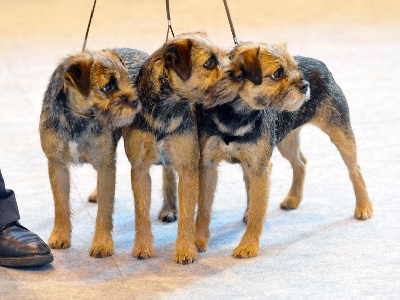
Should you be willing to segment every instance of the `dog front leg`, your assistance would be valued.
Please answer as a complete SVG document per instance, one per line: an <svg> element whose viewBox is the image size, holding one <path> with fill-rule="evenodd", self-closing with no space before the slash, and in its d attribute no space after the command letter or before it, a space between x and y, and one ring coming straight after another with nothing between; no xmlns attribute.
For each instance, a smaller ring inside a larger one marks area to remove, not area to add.
<svg viewBox="0 0 400 300"><path fill-rule="evenodd" d="M150 206L151 202L151 179L148 166L138 165L131 168L131 182L134 195L135 211L135 227L136 233L132 253L134 257L141 259L149 258L157 255L153 247L154 238L151 232Z"/></svg>
<svg viewBox="0 0 400 300"><path fill-rule="evenodd" d="M240 243L233 251L233 256L239 258L248 258L256 256L259 250L259 240L262 231L263 223L267 208L269 194L270 180L270 166L267 167L261 172L256 171L246 167L243 167L243 172L246 172L249 179L249 194L250 198L249 203L247 227Z"/></svg>
<svg viewBox="0 0 400 300"><path fill-rule="evenodd" d="M196 204L198 197L198 168L193 166L183 166L177 170L179 178L178 190L179 208L178 230L178 234L176 242L175 252L173 258L177 263L186 264L194 262L197 258L197 250L195 246L194 239L195 223L194 223Z"/></svg>
<svg viewBox="0 0 400 300"><path fill-rule="evenodd" d="M67 165L56 161L48 160L48 172L53 195L54 201L55 216L53 229L49 239L49 247L56 249L68 248L71 244L71 238L72 226L71 222L69 198L70 190L70 173Z"/></svg>
<svg viewBox="0 0 400 300"><path fill-rule="evenodd" d="M98 207L96 222L95 232L92 246L89 252L90 256L99 258L103 257L110 256L114 253L114 244L112 239L113 217L115 191L116 171L115 161L111 163L102 163L100 168L98 168L98 172L97 187L98 193L97 197Z"/></svg>
<svg viewBox="0 0 400 300"><path fill-rule="evenodd" d="M218 173L217 168L217 164L209 162L200 162L199 191L199 197L197 214L196 219L196 239L195 244L199 252L203 252L207 250L208 242L210 236L210 232L209 228L211 217L212 206L216 188L217 182Z"/></svg>

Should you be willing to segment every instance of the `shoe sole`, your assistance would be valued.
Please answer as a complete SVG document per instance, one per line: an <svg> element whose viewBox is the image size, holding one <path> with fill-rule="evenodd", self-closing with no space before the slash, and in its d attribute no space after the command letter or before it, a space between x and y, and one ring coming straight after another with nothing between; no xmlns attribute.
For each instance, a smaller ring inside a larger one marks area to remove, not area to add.
<svg viewBox="0 0 400 300"><path fill-rule="evenodd" d="M19 257L15 257L1 258L0 256L0 266L11 267L32 267L45 265L51 263L54 259L52 254L50 252L50 254Z"/></svg>

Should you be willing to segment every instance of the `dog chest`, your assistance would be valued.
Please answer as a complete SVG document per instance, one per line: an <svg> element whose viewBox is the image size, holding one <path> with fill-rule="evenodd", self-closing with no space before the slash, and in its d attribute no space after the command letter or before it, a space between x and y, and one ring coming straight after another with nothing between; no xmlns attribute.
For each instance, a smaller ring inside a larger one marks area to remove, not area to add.
<svg viewBox="0 0 400 300"><path fill-rule="evenodd" d="M77 141L71 140L66 143L66 148L69 158L70 163L74 164L78 164L89 163L95 166L99 165L107 161L113 160L115 151L114 148L114 143L111 137L102 136L102 137L85 140L81 139Z"/></svg>
<svg viewBox="0 0 400 300"><path fill-rule="evenodd" d="M166 148L164 140L162 140L157 142L156 143L156 149L158 156L158 161L155 163L158 165L169 166L171 163L169 154L167 148Z"/></svg>
<svg viewBox="0 0 400 300"><path fill-rule="evenodd" d="M202 148L202 153L203 161L215 161L213 160L219 161L224 160L230 163L239 163L241 160L241 156L243 156L243 145L235 142L231 142L227 144L221 137L216 136L212 136L207 139L204 146Z"/></svg>
<svg viewBox="0 0 400 300"><path fill-rule="evenodd" d="M71 158L75 164L79 164L80 162L80 156L78 148L78 143L73 141L69 141L68 144L68 151Z"/></svg>

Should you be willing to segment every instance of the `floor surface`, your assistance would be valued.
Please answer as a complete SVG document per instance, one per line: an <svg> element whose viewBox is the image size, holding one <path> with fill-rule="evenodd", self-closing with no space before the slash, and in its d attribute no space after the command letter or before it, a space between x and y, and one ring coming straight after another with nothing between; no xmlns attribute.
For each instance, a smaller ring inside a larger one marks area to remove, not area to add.
<svg viewBox="0 0 400 300"><path fill-rule="evenodd" d="M72 247L65 250L53 250L54 262L46 267L24 269L0 268L0 294L2 299L188 299L293 299L352 298L397 299L400 294L400 232L399 227L400 129L399 94L400 84L400 3L396 0L334 0L241 1L231 0L229 4L237 35L240 41L264 41L287 44L290 53L318 58L326 63L346 95L350 107L352 124L357 140L359 161L375 211L371 220L359 221L353 218L355 199L346 168L333 144L319 129L309 126L302 130L302 149L308 160L304 201L296 211L282 211L279 207L291 184L291 167L278 153L274 153L271 194L258 257L250 259L236 259L231 257L232 250L239 242L245 228L241 220L246 203L241 171L237 165L221 164L219 183L212 218L209 251L200 254L195 264L183 266L171 261L178 224L163 224L156 219L161 205L161 168L153 167L152 225L158 257L146 260L138 260L131 256L134 233L134 209L129 177L130 168L121 143L118 149L117 183L114 222L115 255L97 260L88 256L93 233L97 206L85 200L95 185L95 173L90 166L72 167L71 206L74 212ZM47 241L54 221L53 202L47 172L47 163L39 142L38 123L42 98L50 76L58 62L69 53L80 52L92 4L90 0L30 1L26 0L10 1L0 0L0 165L7 187L15 190L23 224ZM151 0L98 1L88 40L88 49L130 47L152 52L163 43L167 29L164 1ZM170 1L172 22L174 32L205 31L213 42L226 48L234 46L222 1L208 0Z"/></svg>

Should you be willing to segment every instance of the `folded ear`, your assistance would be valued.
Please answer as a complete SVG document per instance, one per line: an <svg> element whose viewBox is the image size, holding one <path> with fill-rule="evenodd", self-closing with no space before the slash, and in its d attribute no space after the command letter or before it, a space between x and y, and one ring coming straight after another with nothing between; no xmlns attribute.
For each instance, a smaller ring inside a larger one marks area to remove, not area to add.
<svg viewBox="0 0 400 300"><path fill-rule="evenodd" d="M76 88L79 92L85 96L88 96L90 93L90 73L93 62L93 59L84 59L75 62L70 65L67 69L64 76L66 82Z"/></svg>
<svg viewBox="0 0 400 300"><path fill-rule="evenodd" d="M167 69L172 68L178 75L182 80L186 80L190 78L192 70L192 63L191 56L192 42L186 39L186 40L177 41L164 46L162 50L162 57L164 61L164 64Z"/></svg>
<svg viewBox="0 0 400 300"><path fill-rule="evenodd" d="M260 85L262 82L262 73L261 66L259 58L260 47L254 48L248 49L240 53L233 58L232 63L240 68L243 73L244 78L249 80L256 85Z"/></svg>

